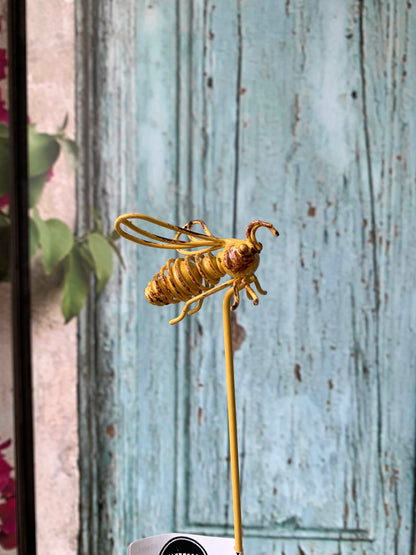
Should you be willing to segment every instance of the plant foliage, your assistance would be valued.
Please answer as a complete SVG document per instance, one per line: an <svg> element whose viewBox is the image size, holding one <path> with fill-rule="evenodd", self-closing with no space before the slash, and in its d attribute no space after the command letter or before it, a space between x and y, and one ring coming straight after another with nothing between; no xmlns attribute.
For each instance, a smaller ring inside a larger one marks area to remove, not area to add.
<svg viewBox="0 0 416 555"><path fill-rule="evenodd" d="M94 228L81 237L76 237L66 223L56 218L42 220L37 207L46 183L53 175L53 167L62 150L70 166L75 167L77 155L76 143L65 136L66 119L55 135L38 132L34 125L28 125L29 176L28 184L30 214L29 219L29 242L31 259L39 252L45 274L50 275L58 266L63 268L64 279L63 294L61 309L66 323L79 314L86 302L90 289L90 280L92 273L96 279L96 291L100 292L112 275L113 269L113 254L115 253L121 258L115 243L116 238L113 233L106 235L103 231L103 225L99 214L94 210L93 214ZM10 238L9 195L9 140L8 125L0 122L0 280L9 280L9 246Z"/></svg>

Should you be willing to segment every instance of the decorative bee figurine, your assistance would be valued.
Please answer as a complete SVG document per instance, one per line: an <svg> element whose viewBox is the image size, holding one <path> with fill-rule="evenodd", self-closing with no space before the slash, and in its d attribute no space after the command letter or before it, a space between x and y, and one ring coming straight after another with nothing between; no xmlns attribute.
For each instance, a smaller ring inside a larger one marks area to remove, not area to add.
<svg viewBox="0 0 416 555"><path fill-rule="evenodd" d="M182 320L187 313L191 315L199 311L206 297L228 287L233 287L234 295L231 311L239 306L239 291L245 289L248 297L257 306L259 298L250 284L255 285L258 292L262 295L268 293L261 288L255 273L259 264L262 245L254 236L259 227L266 227L276 236L280 235L272 224L257 219L249 224L246 230L246 240L219 238L213 235L202 220L192 220L182 228L142 214L131 213L120 216L115 223L115 228L120 235L134 242L147 246L157 248L174 249L186 258L170 258L148 284L145 291L146 300L155 305L164 305L186 301L181 314L169 323L174 324ZM140 228L131 221L142 220L176 232L175 238L170 239L151 233ZM200 225L205 233L199 233L191 230L196 224ZM227 274L231 279L219 284L220 279ZM215 257L212 253L217 249L222 249ZM193 303L197 303L196 307L189 309ZM184 235L188 240L180 239ZM139 235L151 240L142 239Z"/></svg>

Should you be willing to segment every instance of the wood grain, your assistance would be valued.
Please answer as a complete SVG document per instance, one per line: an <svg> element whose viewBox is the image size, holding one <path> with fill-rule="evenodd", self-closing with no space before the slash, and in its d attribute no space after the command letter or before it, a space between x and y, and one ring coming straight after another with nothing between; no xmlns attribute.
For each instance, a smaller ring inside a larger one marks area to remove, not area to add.
<svg viewBox="0 0 416 555"><path fill-rule="evenodd" d="M88 220L91 203L104 212L109 226L118 214L137 210L180 225L193 218L204 218L214 235L243 237L246 225L257 217L274 223L282 235L277 239L261 231L264 248L258 278L269 293L256 308L245 298L237 311L237 323L245 333L235 357L246 553L290 555L386 555L412 553L413 531L416 384L414 343L415 319L415 164L414 87L416 12L410 2L318 1L171 2L89 1L78 5L78 93L79 135L84 157L79 179L81 225ZM167 323L177 309L148 307L141 292L169 254L122 243L127 270L120 270L80 320L80 388L82 508L81 554L121 553L134 538L175 530L232 535L232 518L221 323L221 294L207 300L202 311L172 329Z"/></svg>

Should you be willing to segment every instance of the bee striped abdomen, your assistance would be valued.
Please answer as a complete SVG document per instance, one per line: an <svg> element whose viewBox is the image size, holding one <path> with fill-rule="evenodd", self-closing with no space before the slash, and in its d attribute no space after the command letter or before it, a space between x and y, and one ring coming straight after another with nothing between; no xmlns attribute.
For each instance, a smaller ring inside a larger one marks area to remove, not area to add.
<svg viewBox="0 0 416 555"><path fill-rule="evenodd" d="M145 291L145 296L149 303L156 305L167 305L189 300L200 293L209 289L218 282L225 273L218 261L218 259L209 253L201 256L189 256L185 258L169 259L168 261L153 278L148 284Z"/></svg>

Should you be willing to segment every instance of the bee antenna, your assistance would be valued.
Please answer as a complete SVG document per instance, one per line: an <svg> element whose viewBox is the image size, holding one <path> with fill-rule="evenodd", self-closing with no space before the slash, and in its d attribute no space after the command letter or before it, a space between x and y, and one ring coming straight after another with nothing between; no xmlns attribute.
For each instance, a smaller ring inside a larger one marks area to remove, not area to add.
<svg viewBox="0 0 416 555"><path fill-rule="evenodd" d="M248 225L246 231L246 237L247 241L251 243L255 249L259 252L262 250L262 244L256 239L255 234L259 227L265 227L269 229L276 237L280 235L279 234L272 224L261 220L255 220Z"/></svg>

